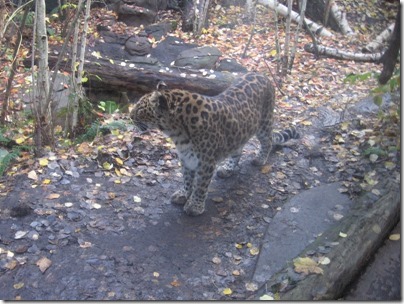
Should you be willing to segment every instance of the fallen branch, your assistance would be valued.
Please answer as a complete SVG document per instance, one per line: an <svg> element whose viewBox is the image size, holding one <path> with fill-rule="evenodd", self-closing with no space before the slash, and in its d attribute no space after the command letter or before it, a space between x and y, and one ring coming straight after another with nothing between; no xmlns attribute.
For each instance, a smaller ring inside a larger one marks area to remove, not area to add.
<svg viewBox="0 0 404 304"><path fill-rule="evenodd" d="M365 46L362 50L363 53L373 53L376 51L380 50L391 38L394 29L395 23L392 23L381 33L371 42Z"/></svg>
<svg viewBox="0 0 404 304"><path fill-rule="evenodd" d="M334 58L346 60L360 61L367 62L376 62L381 58L382 54L382 53L367 54L359 53L355 53L343 51L337 49L324 46L317 46L318 48L318 54L321 55ZM305 51L312 53L316 53L315 45L311 44L306 44L304 47Z"/></svg>
<svg viewBox="0 0 404 304"><path fill-rule="evenodd" d="M288 8L285 6L273 0L260 0L257 2L268 7L274 10L278 13L284 16L288 16ZM334 35L333 34L325 28L306 18L304 18L307 24L308 28L313 32L321 36L326 36L330 37ZM294 22L299 23L300 18L299 14L293 11L291 13L291 18Z"/></svg>

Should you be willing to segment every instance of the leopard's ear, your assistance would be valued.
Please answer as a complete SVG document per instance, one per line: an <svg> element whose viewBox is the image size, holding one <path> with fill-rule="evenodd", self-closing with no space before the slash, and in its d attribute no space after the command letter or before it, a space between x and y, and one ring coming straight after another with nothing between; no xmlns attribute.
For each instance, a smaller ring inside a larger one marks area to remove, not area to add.
<svg viewBox="0 0 404 304"><path fill-rule="evenodd" d="M164 88L165 87L167 87L167 84L163 81L159 81L156 87L157 91L158 91Z"/></svg>
<svg viewBox="0 0 404 304"><path fill-rule="evenodd" d="M157 108L162 111L166 111L169 109L168 102L165 96L159 92L158 91L154 91L156 92L153 92L152 97L153 101L155 101L156 105Z"/></svg>

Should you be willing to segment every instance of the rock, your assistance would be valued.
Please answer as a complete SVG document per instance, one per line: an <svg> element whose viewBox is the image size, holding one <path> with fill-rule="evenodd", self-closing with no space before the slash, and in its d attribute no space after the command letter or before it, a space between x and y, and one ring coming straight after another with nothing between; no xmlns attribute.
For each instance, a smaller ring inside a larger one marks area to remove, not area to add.
<svg viewBox="0 0 404 304"><path fill-rule="evenodd" d="M219 71L239 72L243 72L243 73L247 72L247 69L236 61L236 60L228 58L224 58L226 59L221 59L218 64L217 69Z"/></svg>
<svg viewBox="0 0 404 304"><path fill-rule="evenodd" d="M180 53L175 61L175 66L186 67L198 69L203 69L201 68L209 69L213 69L215 66L218 59L222 54L216 47L208 46L204 46L202 47L198 47L187 50Z"/></svg>
<svg viewBox="0 0 404 304"><path fill-rule="evenodd" d="M125 46L125 50L131 55L139 56L143 56L149 54L151 50L151 44L146 37L134 36L132 36L126 41Z"/></svg>
<svg viewBox="0 0 404 304"><path fill-rule="evenodd" d="M145 8L138 6L132 4L133 1L121 1L118 6L117 12L118 16L118 21L122 22L129 26L137 27L141 25L146 25L150 24L154 22L157 15L155 11Z"/></svg>
<svg viewBox="0 0 404 304"><path fill-rule="evenodd" d="M144 33L145 36L149 36L153 37L157 40L159 40L169 32L175 29L176 25L172 22L160 22L162 23L158 23L150 25L146 27L145 26L144 32L141 33L140 34Z"/></svg>

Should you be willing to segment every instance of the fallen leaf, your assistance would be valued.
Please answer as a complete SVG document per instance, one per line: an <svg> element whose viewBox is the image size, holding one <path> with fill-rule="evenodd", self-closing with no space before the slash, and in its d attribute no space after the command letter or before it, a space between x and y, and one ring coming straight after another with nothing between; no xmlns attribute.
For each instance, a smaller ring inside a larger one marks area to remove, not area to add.
<svg viewBox="0 0 404 304"><path fill-rule="evenodd" d="M220 203L224 201L225 200L221 197L213 197L212 200L213 201L216 203Z"/></svg>
<svg viewBox="0 0 404 304"><path fill-rule="evenodd" d="M139 196L133 196L133 199L135 203L141 203L142 200L141 199Z"/></svg>
<svg viewBox="0 0 404 304"><path fill-rule="evenodd" d="M10 270L13 270L18 264L16 260L12 260L8 262L3 266L6 268Z"/></svg>
<svg viewBox="0 0 404 304"><path fill-rule="evenodd" d="M250 249L250 254L254 256L259 254L259 249L260 248L254 247Z"/></svg>
<svg viewBox="0 0 404 304"><path fill-rule="evenodd" d="M266 301L270 300L274 300L274 297L271 296L267 294L262 295L259 299L262 300L266 300Z"/></svg>
<svg viewBox="0 0 404 304"><path fill-rule="evenodd" d="M38 177L35 171L33 170L28 173L28 178L32 179L33 180L38 180Z"/></svg>
<svg viewBox="0 0 404 304"><path fill-rule="evenodd" d="M339 235L340 237L344 238L348 237L346 236L348 235L342 232L340 232Z"/></svg>
<svg viewBox="0 0 404 304"><path fill-rule="evenodd" d="M380 234L381 233L381 229L379 225L377 224L375 224L372 228L373 232L377 233L375 234Z"/></svg>
<svg viewBox="0 0 404 304"><path fill-rule="evenodd" d="M49 179L44 179L42 183L46 185L51 183L51 180Z"/></svg>
<svg viewBox="0 0 404 304"><path fill-rule="evenodd" d="M330 264L331 261L330 260L328 257L320 257L319 259L319 263L322 265L326 265Z"/></svg>
<svg viewBox="0 0 404 304"><path fill-rule="evenodd" d="M250 282L248 283L247 284L246 282L245 287L247 291L253 291L251 292L258 290L258 285L256 283Z"/></svg>
<svg viewBox="0 0 404 304"><path fill-rule="evenodd" d="M28 232L26 231L17 231L15 234L14 239L20 239L24 237Z"/></svg>
<svg viewBox="0 0 404 304"><path fill-rule="evenodd" d="M153 276L157 278L161 275L157 272L153 272Z"/></svg>
<svg viewBox="0 0 404 304"><path fill-rule="evenodd" d="M36 264L39 268L42 273L43 273L52 265L52 261L46 257L42 257L41 259L36 262Z"/></svg>
<svg viewBox="0 0 404 304"><path fill-rule="evenodd" d="M109 162L104 162L102 166L103 168L103 169L107 170L111 170L113 168L113 164L107 163Z"/></svg>
<svg viewBox="0 0 404 304"><path fill-rule="evenodd" d="M221 259L218 257L214 257L213 259L212 257L212 262L215 264L220 264L221 263Z"/></svg>
<svg viewBox="0 0 404 304"><path fill-rule="evenodd" d="M24 287L24 283L22 282L18 283L17 283L13 285L14 289L22 289L20 288Z"/></svg>
<svg viewBox="0 0 404 304"><path fill-rule="evenodd" d="M392 234L389 236L389 240L396 241L400 240L400 234Z"/></svg>
<svg viewBox="0 0 404 304"><path fill-rule="evenodd" d="M171 285L174 287L178 287L182 284L177 280L173 280L170 284Z"/></svg>
<svg viewBox="0 0 404 304"><path fill-rule="evenodd" d="M229 288L225 288L222 293L225 295L231 295L232 294L232 290Z"/></svg>
<svg viewBox="0 0 404 304"><path fill-rule="evenodd" d="M56 199L60 197L60 194L58 193L50 193L47 197L46 195L46 199Z"/></svg>
<svg viewBox="0 0 404 304"><path fill-rule="evenodd" d="M318 274L323 274L323 271L314 260L308 257L304 257L304 258L299 257L293 260L295 268L295 272L307 274L313 273Z"/></svg>
<svg viewBox="0 0 404 304"><path fill-rule="evenodd" d="M235 270L231 273L235 276L239 276L240 275L240 271L239 270Z"/></svg>
<svg viewBox="0 0 404 304"><path fill-rule="evenodd" d="M261 172L262 174L266 174L270 172L272 168L271 165L266 165L261 168Z"/></svg>
<svg viewBox="0 0 404 304"><path fill-rule="evenodd" d="M44 158L40 159L39 158L39 162L40 166L44 166L43 167L48 165L49 162L48 159Z"/></svg>

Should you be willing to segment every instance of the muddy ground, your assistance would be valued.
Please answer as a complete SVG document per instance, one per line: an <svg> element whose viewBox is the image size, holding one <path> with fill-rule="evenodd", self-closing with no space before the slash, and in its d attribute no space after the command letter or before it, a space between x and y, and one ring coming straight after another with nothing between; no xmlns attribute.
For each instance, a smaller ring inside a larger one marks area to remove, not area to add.
<svg viewBox="0 0 404 304"><path fill-rule="evenodd" d="M198 217L188 217L180 207L169 203L170 195L181 186L180 166L173 145L157 132L134 136L126 145L126 166L129 173L118 178L102 167L104 154L94 158L72 154L67 157L49 154L49 164L38 171L39 181L34 181L25 174L15 176L7 181L12 190L5 196L0 198L0 298L8 300L176 300L247 299L257 288L251 280L268 223L290 197L309 188L336 181L353 181L352 177L362 181L366 172L374 166L366 159L344 163L343 169L333 145L335 133L316 120L323 115L306 114L313 117L313 127L301 127L302 138L277 148L272 152L269 165L260 169L249 164L258 146L257 140L251 140L244 150L239 174L224 180L215 177L211 185L205 214ZM351 196L355 195L355 187L346 190ZM52 180L48 185L42 185L45 179ZM226 288L230 288L232 293L226 295ZM109 134L103 140L107 146Z"/></svg>

